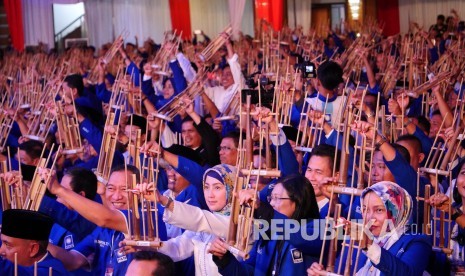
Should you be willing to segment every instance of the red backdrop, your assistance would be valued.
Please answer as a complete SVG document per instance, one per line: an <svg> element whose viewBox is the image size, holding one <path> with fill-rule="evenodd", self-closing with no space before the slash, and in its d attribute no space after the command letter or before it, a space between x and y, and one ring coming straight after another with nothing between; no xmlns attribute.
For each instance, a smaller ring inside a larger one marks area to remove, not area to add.
<svg viewBox="0 0 465 276"><path fill-rule="evenodd" d="M13 47L19 51L22 51L24 48L24 35L22 17L21 0L4 0L5 11L7 16L7 20L12 41Z"/></svg>
<svg viewBox="0 0 465 276"><path fill-rule="evenodd" d="M377 1L377 15L379 23L384 23L384 29L383 34L387 36L398 34L400 32L400 28L399 9L398 0L391 0L387 1L385 0Z"/></svg>
<svg viewBox="0 0 465 276"><path fill-rule="evenodd" d="M171 20L173 30L183 31L182 35L183 39L190 39L192 35L191 25L190 14L189 0L169 0Z"/></svg>
<svg viewBox="0 0 465 276"><path fill-rule="evenodd" d="M269 22L270 22L274 29L274 30L278 31L282 29L284 16L284 0L255 0L255 15L257 19L264 19Z"/></svg>

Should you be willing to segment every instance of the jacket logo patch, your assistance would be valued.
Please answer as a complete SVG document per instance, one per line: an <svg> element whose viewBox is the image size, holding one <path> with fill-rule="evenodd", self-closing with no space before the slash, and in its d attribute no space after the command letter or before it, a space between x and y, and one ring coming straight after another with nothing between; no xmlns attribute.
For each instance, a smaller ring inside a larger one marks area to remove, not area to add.
<svg viewBox="0 0 465 276"><path fill-rule="evenodd" d="M293 261L293 263L302 263L303 261L303 256L302 252L295 248L290 250L291 252L292 257Z"/></svg>
<svg viewBox="0 0 465 276"><path fill-rule="evenodd" d="M74 248L74 244L73 237L72 235L69 235L64 238L64 248L67 250L73 248Z"/></svg>

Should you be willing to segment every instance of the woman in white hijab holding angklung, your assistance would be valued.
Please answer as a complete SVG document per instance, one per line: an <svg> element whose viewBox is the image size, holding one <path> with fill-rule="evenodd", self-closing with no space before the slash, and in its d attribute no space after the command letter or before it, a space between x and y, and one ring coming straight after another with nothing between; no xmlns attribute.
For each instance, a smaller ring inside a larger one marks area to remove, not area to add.
<svg viewBox="0 0 465 276"><path fill-rule="evenodd" d="M355 270L357 275L422 275L428 264L430 254L432 250L432 244L430 238L424 235L409 233L409 225L412 212L412 198L404 189L395 183L387 181L381 181L365 189L361 194L362 208L362 214L366 225L365 230L369 230L372 235L369 239L368 246L361 251L365 254L359 254L358 266ZM317 263L313 263L307 271L309 275L321 275L325 273L324 267ZM355 258L358 252L354 249L352 264L355 264Z"/></svg>
<svg viewBox="0 0 465 276"><path fill-rule="evenodd" d="M164 222L186 230L182 235L163 242L162 247L158 251L172 258L175 262L183 260L193 255L195 263L195 275L219 275L217 266L212 260L212 255L208 251L211 241L217 236L226 237L229 230L230 213L234 183L237 172L235 167L224 164L213 166L204 173L203 182L204 193L206 202L211 212L199 208L182 202L175 201L158 193L157 196L160 203L165 206L164 217ZM142 193L149 194L153 188L153 184L141 185L140 189ZM126 246L125 250L129 252L135 249Z"/></svg>

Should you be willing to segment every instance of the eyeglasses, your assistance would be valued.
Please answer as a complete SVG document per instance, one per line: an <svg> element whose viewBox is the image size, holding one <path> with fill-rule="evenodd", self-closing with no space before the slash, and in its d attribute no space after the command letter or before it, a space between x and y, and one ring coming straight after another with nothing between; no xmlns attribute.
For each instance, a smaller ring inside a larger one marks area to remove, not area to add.
<svg viewBox="0 0 465 276"><path fill-rule="evenodd" d="M286 198L273 196L267 196L267 200L268 202L282 200L289 199L290 201L290 198Z"/></svg>
<svg viewBox="0 0 465 276"><path fill-rule="evenodd" d="M230 151L234 149L234 148L229 147L225 147L224 145L224 147L221 146L217 147L218 152L219 151L223 150L224 151Z"/></svg>

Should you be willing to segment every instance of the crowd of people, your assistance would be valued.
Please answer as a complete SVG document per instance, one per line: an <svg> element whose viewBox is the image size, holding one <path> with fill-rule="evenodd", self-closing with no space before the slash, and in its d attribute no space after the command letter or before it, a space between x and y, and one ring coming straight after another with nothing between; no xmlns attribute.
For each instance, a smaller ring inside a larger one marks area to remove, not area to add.
<svg viewBox="0 0 465 276"><path fill-rule="evenodd" d="M184 40L169 32L160 46L149 39L142 45L110 43L97 50L92 47L66 49L63 53L9 51L4 54L0 71L1 113L0 160L4 171L0 176L2 206L0 275L151 275L326 275L326 270L341 274L374 275L441 275L465 273L465 216L462 204L465 193L465 144L463 95L465 90L465 27L455 10L450 17L438 16L438 22L426 31L413 21L408 34L385 37L376 22L367 22L355 31L347 24L335 30L321 28L304 33L301 27L274 32L266 22L257 23L256 38L244 35L233 41L228 30L212 40L203 33L193 35L194 39ZM229 239L238 209L252 209L245 254L238 253ZM46 186L37 198L37 209L25 204L40 185ZM161 241L152 247L130 241L144 240L154 242ZM342 233L342 239L330 237L328 231ZM138 228L150 240L134 236ZM167 108L176 113L166 121ZM135 218L145 215L147 219L140 222ZM212 54L210 45L220 46ZM156 227L146 226L156 220Z"/></svg>

